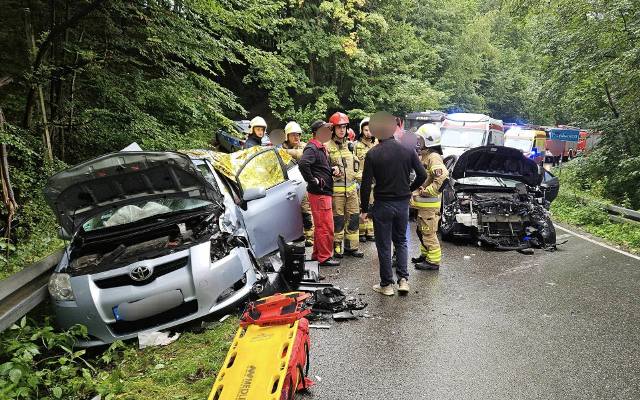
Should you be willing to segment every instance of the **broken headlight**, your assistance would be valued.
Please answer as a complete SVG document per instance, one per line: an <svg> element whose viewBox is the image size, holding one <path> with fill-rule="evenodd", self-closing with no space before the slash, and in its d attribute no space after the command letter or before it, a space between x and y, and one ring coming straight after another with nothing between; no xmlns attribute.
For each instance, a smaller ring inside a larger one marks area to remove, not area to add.
<svg viewBox="0 0 640 400"><path fill-rule="evenodd" d="M71 286L70 279L70 275L65 273L53 273L49 281L48 285L48 289L51 296L54 300L61 301L67 301L76 300Z"/></svg>

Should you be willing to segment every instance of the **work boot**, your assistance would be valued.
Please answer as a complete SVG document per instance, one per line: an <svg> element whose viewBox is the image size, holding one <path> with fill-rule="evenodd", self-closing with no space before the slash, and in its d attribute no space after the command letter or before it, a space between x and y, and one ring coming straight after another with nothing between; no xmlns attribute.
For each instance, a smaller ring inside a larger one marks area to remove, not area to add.
<svg viewBox="0 0 640 400"><path fill-rule="evenodd" d="M367 235L366 238L366 240L371 242L375 242L375 236L373 235Z"/></svg>
<svg viewBox="0 0 640 400"><path fill-rule="evenodd" d="M421 263L426 261L426 259L424 255L419 255L421 256L411 258L412 263L417 264L417 263Z"/></svg>
<svg viewBox="0 0 640 400"><path fill-rule="evenodd" d="M395 293L394 289L392 284L391 284L384 286L379 285L381 284L377 284L373 286L373 291L377 292L386 296L393 296Z"/></svg>
<svg viewBox="0 0 640 400"><path fill-rule="evenodd" d="M341 245L339 244L334 244L334 257L339 259L343 258L343 254Z"/></svg>
<svg viewBox="0 0 640 400"><path fill-rule="evenodd" d="M408 282L406 278L401 278L398 282L398 294L401 295L406 295L408 294L410 290Z"/></svg>
<svg viewBox="0 0 640 400"><path fill-rule="evenodd" d="M359 240L361 243L365 243L367 241L367 237L363 235L362 234L359 238Z"/></svg>
<svg viewBox="0 0 640 400"><path fill-rule="evenodd" d="M424 262L416 263L415 268L418 270L439 270L439 264L435 264L428 261L422 261Z"/></svg>
<svg viewBox="0 0 640 400"><path fill-rule="evenodd" d="M324 261L319 263L318 265L324 267L335 267L340 266L340 261L333 258L328 258L328 259Z"/></svg>
<svg viewBox="0 0 640 400"><path fill-rule="evenodd" d="M364 253L361 250L357 249L345 249L345 254L352 257L358 258L362 258L364 257Z"/></svg>

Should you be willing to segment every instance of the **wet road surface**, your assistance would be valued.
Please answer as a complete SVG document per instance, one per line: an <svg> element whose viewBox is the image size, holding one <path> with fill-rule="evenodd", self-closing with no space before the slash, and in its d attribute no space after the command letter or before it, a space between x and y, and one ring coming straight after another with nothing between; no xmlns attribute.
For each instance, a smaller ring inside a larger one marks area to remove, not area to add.
<svg viewBox="0 0 640 400"><path fill-rule="evenodd" d="M311 376L318 384L303 398L328 400L360 399L640 399L640 261L559 231L558 236L570 240L556 252L535 251L534 255L489 251L473 246L443 244L443 267L439 272L410 270L411 293L406 297L385 297L371 291L371 286L378 282L378 266L374 243L364 244L365 258L360 260L347 258L336 275L335 269L324 270L328 280L351 294L364 293L363 299L370 304L364 311L371 317L347 322L329 322L331 329L312 329ZM410 255L418 255L417 238L411 237Z"/></svg>

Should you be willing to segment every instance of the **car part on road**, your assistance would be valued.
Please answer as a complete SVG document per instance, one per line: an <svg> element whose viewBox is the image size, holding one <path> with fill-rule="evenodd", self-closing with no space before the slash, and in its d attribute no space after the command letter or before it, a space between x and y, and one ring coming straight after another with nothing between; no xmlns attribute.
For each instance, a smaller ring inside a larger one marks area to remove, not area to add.
<svg viewBox="0 0 640 400"><path fill-rule="evenodd" d="M367 307L367 303L363 302L361 299L353 297L348 297L341 289L334 287L327 287L314 291L313 298L308 301L312 304L311 309L314 314L318 314L327 313L332 314L349 310L361 310Z"/></svg>
<svg viewBox="0 0 640 400"><path fill-rule="evenodd" d="M305 390L315 383L308 377L310 344L309 333L309 322L304 316L310 313L304 300L310 295L299 292L293 292L260 299L249 304L241 320L241 326L238 330L230 349L211 390L208 400L245 399L294 399L297 391Z"/></svg>

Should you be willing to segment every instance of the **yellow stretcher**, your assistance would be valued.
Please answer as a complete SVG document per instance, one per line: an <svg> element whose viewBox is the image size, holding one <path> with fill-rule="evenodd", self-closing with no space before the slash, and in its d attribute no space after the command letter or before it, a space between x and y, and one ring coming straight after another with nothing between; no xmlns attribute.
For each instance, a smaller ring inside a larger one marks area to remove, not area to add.
<svg viewBox="0 0 640 400"><path fill-rule="evenodd" d="M304 317L296 320L280 324L263 326L252 323L238 329L224 363L219 372L208 398L210 400L292 400L297 390L307 387L313 383L306 377L309 349L308 322Z"/></svg>

